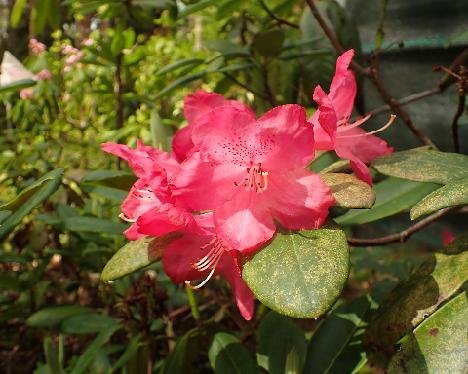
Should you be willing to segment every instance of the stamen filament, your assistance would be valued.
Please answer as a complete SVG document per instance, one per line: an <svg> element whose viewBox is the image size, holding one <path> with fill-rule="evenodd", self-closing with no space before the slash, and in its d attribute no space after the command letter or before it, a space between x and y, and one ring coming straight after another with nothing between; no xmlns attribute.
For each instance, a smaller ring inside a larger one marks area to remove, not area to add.
<svg viewBox="0 0 468 374"><path fill-rule="evenodd" d="M385 125L378 129L370 132L360 133L362 134L348 135L339 135L339 138L353 138L357 137L368 136L385 130L392 125L396 118L396 115L391 114L389 121L385 124Z"/></svg>
<svg viewBox="0 0 468 374"><path fill-rule="evenodd" d="M119 215L119 219L120 218L125 221L127 222L134 223L138 220L136 219L137 218L133 219L132 219L128 217L123 213L120 213Z"/></svg>

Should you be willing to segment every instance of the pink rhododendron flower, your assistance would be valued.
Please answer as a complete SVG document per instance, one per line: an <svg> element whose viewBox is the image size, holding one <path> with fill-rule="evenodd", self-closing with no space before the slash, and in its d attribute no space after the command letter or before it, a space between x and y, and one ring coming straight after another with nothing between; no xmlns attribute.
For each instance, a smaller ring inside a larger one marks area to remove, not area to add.
<svg viewBox="0 0 468 374"><path fill-rule="evenodd" d="M26 100L31 98L33 95L33 88L31 87L27 88L25 88L20 90L20 97L22 100Z"/></svg>
<svg viewBox="0 0 468 374"><path fill-rule="evenodd" d="M174 240L166 249L162 258L164 269L173 282L177 284L185 281L191 288L199 288L205 284L215 275L219 274L229 283L234 294L239 311L246 320L250 320L253 316L254 302L254 297L252 292L241 278L241 274L237 259L238 252L229 247L223 240L216 236L212 212L195 216L196 221L203 229L194 231L186 230L180 238ZM194 286L191 282L204 279L200 283Z"/></svg>
<svg viewBox="0 0 468 374"><path fill-rule="evenodd" d="M192 133L192 141L197 150L182 163L172 182L175 186L173 193L180 201L193 210L214 210L214 218L218 237L234 249L241 251L254 249L271 239L276 230L275 220L286 228L294 230L318 228L327 217L329 208L334 202L329 189L317 175L304 168L314 157L314 140L312 127L306 120L305 110L297 105L285 105L274 108L257 120L251 111L230 106L224 106L215 108L197 120Z"/></svg>
<svg viewBox="0 0 468 374"><path fill-rule="evenodd" d="M40 80L48 80L52 78L52 74L48 69L44 69L37 73L37 78Z"/></svg>
<svg viewBox="0 0 468 374"><path fill-rule="evenodd" d="M125 145L110 143L105 143L101 146L104 151L111 153L127 161L138 179L132 187L130 192L121 206L122 213L121 218L133 224L125 232L126 237L131 241L146 236L162 236L185 227L190 227L195 224L193 217L185 208L177 206L170 190L167 180L174 172L178 164L174 158L167 153L145 145L138 141L137 148L133 149Z"/></svg>
<svg viewBox="0 0 468 374"><path fill-rule="evenodd" d="M196 122L214 108L222 106L232 106L247 111L251 111L246 105L239 101L235 100L227 100L222 95L214 93L210 93L200 90L193 94L186 96L184 100L184 115L188 122L187 126L177 131L173 139L172 146L173 151L177 157L178 161L182 162L193 151L194 147L192 140L192 133Z"/></svg>
<svg viewBox="0 0 468 374"><path fill-rule="evenodd" d="M442 243L444 247L450 244L455 240L455 235L454 237L453 233L446 229L445 228L442 232Z"/></svg>
<svg viewBox="0 0 468 374"><path fill-rule="evenodd" d="M35 38L31 38L29 41L28 47L32 54L34 55L38 55L46 51L46 45L40 42L36 39Z"/></svg>
<svg viewBox="0 0 468 374"><path fill-rule="evenodd" d="M94 40L90 38L88 38L84 39L81 43L83 45L88 46L88 47L93 45L94 44Z"/></svg>
<svg viewBox="0 0 468 374"><path fill-rule="evenodd" d="M313 96L318 105L318 109L314 114L311 120L314 127L315 144L317 150L334 150L339 157L350 160L350 164L357 176L368 184L372 184L371 174L366 164L375 158L392 152L393 148L389 147L385 141L371 134L376 132L366 132L358 127L370 117L368 116L353 123L349 123L357 90L356 81L353 72L348 68L354 54L354 50L350 50L337 58L336 69L330 88L328 96L319 85L316 88ZM383 130L391 124L396 117L392 116L390 121L377 132Z"/></svg>

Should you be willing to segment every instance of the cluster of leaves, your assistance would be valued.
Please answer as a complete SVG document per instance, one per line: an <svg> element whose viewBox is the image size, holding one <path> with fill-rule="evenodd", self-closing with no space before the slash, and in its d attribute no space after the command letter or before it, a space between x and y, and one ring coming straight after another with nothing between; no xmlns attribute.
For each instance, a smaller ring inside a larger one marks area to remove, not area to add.
<svg viewBox="0 0 468 374"><path fill-rule="evenodd" d="M362 224L370 224L369 233L398 231L408 224L407 211L414 220L445 208L453 209L468 204L467 156L425 149L398 152L373 162L376 183L372 189L349 174L349 165L324 152L309 166L330 185L339 206L332 214L336 223L306 234L280 233L270 245L243 264L243 277L260 301L253 323L242 322L224 284L213 282L196 295L169 282L158 260L163 243L139 241L125 245L121 233L127 226L118 221L119 207L135 177L98 152L100 142L109 141L134 143L137 138L167 150L173 130L181 124L182 96L200 87L245 100L260 112L273 105L296 102L309 107L313 88L318 82L327 87L334 70L335 52L310 12L300 1L188 1L154 0L111 1L71 0L62 2L16 0L9 11L8 46L33 73L49 68L53 79L0 87L3 104L0 126L1 204L0 209L0 359L6 372L64 373L155 372L283 373L365 372L375 366L387 367L389 372L462 372L465 364L466 328L467 239L463 236L440 251L438 235L416 238L408 244L348 251L345 234L364 232ZM318 4L343 45L361 51L356 27L336 1L325 1ZM73 45L83 51L83 58L67 72L63 45ZM46 41L48 51L37 56L24 56L30 35ZM35 95L26 101L18 98L18 90L32 85ZM88 36L94 44L81 45Z"/></svg>

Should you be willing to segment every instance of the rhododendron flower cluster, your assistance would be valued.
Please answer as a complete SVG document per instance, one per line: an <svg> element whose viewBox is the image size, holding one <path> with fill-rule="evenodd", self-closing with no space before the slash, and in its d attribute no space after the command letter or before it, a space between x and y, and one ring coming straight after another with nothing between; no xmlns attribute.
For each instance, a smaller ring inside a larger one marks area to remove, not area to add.
<svg viewBox="0 0 468 374"><path fill-rule="evenodd" d="M29 41L28 46L29 49L33 55L38 55L46 51L46 47L47 48L45 44L40 42L36 39L35 38L31 38Z"/></svg>
<svg viewBox="0 0 468 374"><path fill-rule="evenodd" d="M349 159L357 175L371 183L365 163L373 158L391 151L384 142L373 135L360 136L367 133L357 127L361 122L348 124L356 92L355 76L347 69L352 55L352 50L338 59L337 70L328 96L319 86L313 95L320 107L309 123L304 107L291 104L276 107L257 118L252 110L240 101L226 99L218 94L199 91L185 99L184 114L189 124L174 135L171 155L138 142L136 149L108 142L102 145L103 150L126 160L138 178L121 207L121 218L132 224L124 233L131 240L147 237L160 237L171 234L173 239L165 250L162 260L166 272L175 283L185 281L191 288L199 288L216 275L221 275L230 283L240 311L244 318L251 319L253 314L253 294L241 278L240 262L244 254L259 250L272 239L279 227L291 230L318 229L327 218L329 209L335 202L330 189L319 176L306 168L314 158L316 149L335 150L339 156Z"/></svg>

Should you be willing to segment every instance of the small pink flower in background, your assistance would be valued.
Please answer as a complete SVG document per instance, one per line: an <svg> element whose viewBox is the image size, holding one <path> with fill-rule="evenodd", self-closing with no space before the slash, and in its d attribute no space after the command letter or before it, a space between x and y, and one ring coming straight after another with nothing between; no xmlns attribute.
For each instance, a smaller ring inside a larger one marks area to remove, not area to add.
<svg viewBox="0 0 468 374"><path fill-rule="evenodd" d="M444 247L450 244L455 240L455 236L449 230L445 229L442 232L442 243Z"/></svg>
<svg viewBox="0 0 468 374"><path fill-rule="evenodd" d="M230 106L247 111L251 110L242 102L235 100L227 100L222 95L215 93L209 93L202 90L199 90L191 95L186 96L184 100L184 116L188 122L187 126L177 131L173 139L172 148L179 162L181 162L186 159L189 154L194 150L194 145L192 141L192 134L196 121L201 118L213 109L222 106Z"/></svg>
<svg viewBox="0 0 468 374"><path fill-rule="evenodd" d="M61 46L62 54L67 55L73 55L78 53L79 51L78 49L68 44L62 44Z"/></svg>
<svg viewBox="0 0 468 374"><path fill-rule="evenodd" d="M46 51L46 45L40 42L36 39L35 38L31 38L29 41L28 47L32 54L34 55L38 55Z"/></svg>
<svg viewBox="0 0 468 374"><path fill-rule="evenodd" d="M37 78L40 80L48 80L52 78L52 74L48 69L44 69L37 73Z"/></svg>
<svg viewBox="0 0 468 374"><path fill-rule="evenodd" d="M282 105L271 110L257 120L251 111L230 106L217 107L196 121L191 138L197 151L191 154L181 165L173 180L174 188L173 194L187 206L194 210L214 210L214 219L218 236L231 247L240 251L249 251L257 248L272 238L276 230L275 220L287 228L294 230L318 228L328 216L328 208L335 203L329 188L321 180L319 176L304 168L314 157L314 141L312 128L306 120L305 110L297 105Z"/></svg>
<svg viewBox="0 0 468 374"><path fill-rule="evenodd" d="M212 212L194 216L198 224L203 229L194 230L185 230L180 238L176 239L168 246L163 255L162 260L165 271L175 284L184 282L194 289L200 288L214 276L220 274L230 285L240 313L247 321L253 317L254 297L252 292L241 278L241 273L237 258L238 252L234 250L226 243L216 235ZM203 280L195 286L192 281Z"/></svg>
<svg viewBox="0 0 468 374"><path fill-rule="evenodd" d="M319 85L314 92L314 99L318 105L318 109L314 114L311 120L314 127L314 133L317 150L334 150L339 157L350 160L350 164L357 176L371 186L372 180L370 172L366 164L377 157L390 154L393 150L385 141L363 130L359 126L367 120L369 116L360 119L353 123L348 123L353 110L354 102L357 91L356 81L353 72L348 68L354 54L354 50L350 50L337 58L336 69L330 88L328 96ZM377 132L383 130L391 124L395 117L391 116L390 121Z"/></svg>
<svg viewBox="0 0 468 374"><path fill-rule="evenodd" d="M82 45L87 46L88 46L88 47L93 45L94 44L94 40L90 38L88 38L84 39L81 43Z"/></svg>
<svg viewBox="0 0 468 374"><path fill-rule="evenodd" d="M31 98L32 96L33 98L33 88L31 87L27 88L25 88L20 90L20 97L22 100L26 100Z"/></svg>

